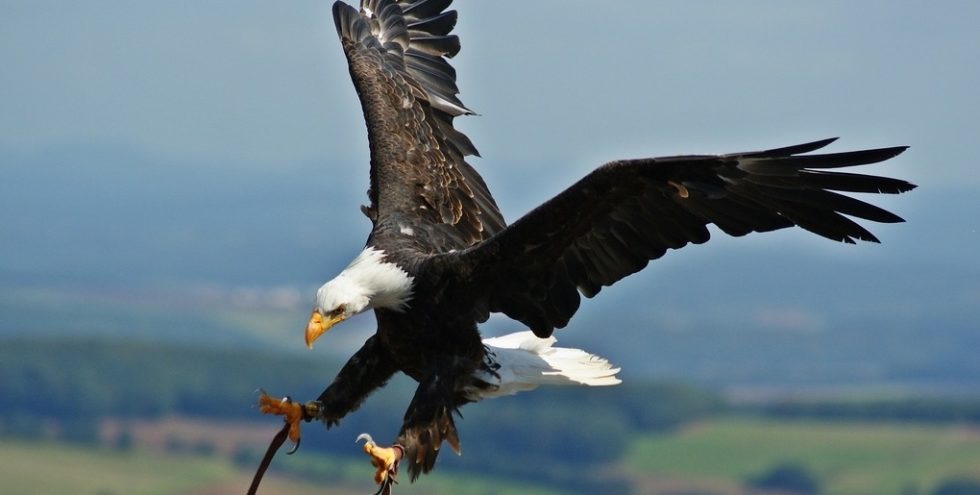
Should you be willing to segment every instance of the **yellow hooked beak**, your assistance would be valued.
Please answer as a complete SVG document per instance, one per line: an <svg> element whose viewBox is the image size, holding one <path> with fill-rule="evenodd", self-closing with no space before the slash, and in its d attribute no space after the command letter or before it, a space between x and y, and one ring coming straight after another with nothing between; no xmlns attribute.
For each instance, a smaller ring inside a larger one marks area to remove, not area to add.
<svg viewBox="0 0 980 495"><path fill-rule="evenodd" d="M323 334L328 331L331 327L345 319L342 313L335 316L324 316L317 308L312 313L305 332L305 341L308 348L312 349L313 342Z"/></svg>

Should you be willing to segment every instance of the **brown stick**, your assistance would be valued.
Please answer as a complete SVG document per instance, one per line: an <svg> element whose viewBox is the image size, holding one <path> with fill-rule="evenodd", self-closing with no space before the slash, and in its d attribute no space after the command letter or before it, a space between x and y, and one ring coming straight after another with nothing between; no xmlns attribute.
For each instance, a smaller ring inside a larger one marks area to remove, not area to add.
<svg viewBox="0 0 980 495"><path fill-rule="evenodd" d="M285 441L289 433L290 425L287 421L281 429L273 438L263 458L258 467L248 491L246 495L256 495L258 487L265 472L269 466L275 454Z"/></svg>

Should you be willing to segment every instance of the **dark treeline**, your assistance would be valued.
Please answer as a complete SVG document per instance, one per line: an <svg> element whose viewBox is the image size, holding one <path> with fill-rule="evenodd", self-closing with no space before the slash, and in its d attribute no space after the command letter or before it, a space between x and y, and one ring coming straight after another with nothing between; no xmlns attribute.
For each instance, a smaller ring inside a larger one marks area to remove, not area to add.
<svg viewBox="0 0 980 495"><path fill-rule="evenodd" d="M767 416L779 418L814 418L826 420L849 420L898 421L925 423L980 423L980 398L965 398L961 399L924 397L918 398L876 399L856 401L785 401L765 405L751 410Z"/></svg>

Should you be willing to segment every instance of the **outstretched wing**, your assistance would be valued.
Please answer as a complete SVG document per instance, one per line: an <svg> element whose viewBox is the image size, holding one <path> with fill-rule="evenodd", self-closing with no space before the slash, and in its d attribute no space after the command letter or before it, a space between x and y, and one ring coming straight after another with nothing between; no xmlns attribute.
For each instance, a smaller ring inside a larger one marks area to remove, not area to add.
<svg viewBox="0 0 980 495"><path fill-rule="evenodd" d="M802 155L834 142L834 138L780 149L715 156L684 156L616 161L603 166L531 212L483 244L441 259L472 275L473 298L478 313L501 312L528 325L541 338L566 325L580 304L580 293L589 297L665 254L666 250L706 242L710 237L706 225L711 223L732 236L775 230L796 225L830 239L854 244L855 240L879 242L869 231L843 215L887 223L904 221L893 213L833 191L872 193L900 193L916 187L902 180L827 170L884 161L907 149L900 147L828 154Z"/></svg>
<svg viewBox="0 0 980 495"><path fill-rule="evenodd" d="M487 238L503 228L504 221L483 180L463 157L478 154L470 139L453 127L453 117L471 113L457 97L455 71L446 60L460 50L459 39L450 33L457 20L456 11L444 11L452 0L363 0L359 11L339 0L333 7L335 24L349 63L350 73L361 102L368 130L371 155L370 216L376 224L391 215L403 220L450 225L461 248Z"/></svg>

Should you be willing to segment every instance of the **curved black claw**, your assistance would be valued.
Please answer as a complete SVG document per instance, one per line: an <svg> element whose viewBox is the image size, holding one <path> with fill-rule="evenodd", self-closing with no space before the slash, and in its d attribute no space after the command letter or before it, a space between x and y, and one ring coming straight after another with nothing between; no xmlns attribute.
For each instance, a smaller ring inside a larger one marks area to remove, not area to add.
<svg viewBox="0 0 980 495"><path fill-rule="evenodd" d="M397 482L393 476L388 476L381 484L379 488L373 495L391 495L392 491L392 486Z"/></svg>
<svg viewBox="0 0 980 495"><path fill-rule="evenodd" d="M286 453L287 455L291 455L295 453L299 449L301 442L301 437L296 439L292 446Z"/></svg>

